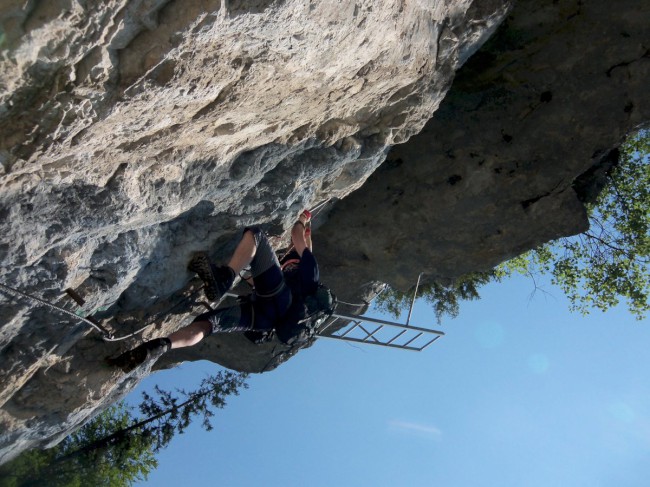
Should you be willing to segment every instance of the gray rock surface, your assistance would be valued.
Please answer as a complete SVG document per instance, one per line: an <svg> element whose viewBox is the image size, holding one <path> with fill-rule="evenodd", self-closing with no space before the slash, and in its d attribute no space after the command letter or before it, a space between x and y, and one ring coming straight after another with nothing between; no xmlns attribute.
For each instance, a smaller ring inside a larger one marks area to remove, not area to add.
<svg viewBox="0 0 650 487"><path fill-rule="evenodd" d="M220 261L231 251L243 225L262 224L280 248L298 211L331 200L318 216L315 245L324 278L342 298L355 302L370 298L380 280L406 290L421 270L439 280L486 268L548 239L581 231L587 224L582 203L599 183L598 169L628 132L648 121L648 4L624 0L618 2L566 0L520 1L494 37L463 67L442 104L456 71L494 31L511 5L505 1L341 1L333 8L331 2L177 0L84 2L31 0L0 5L0 159L4 171L0 178L0 270L3 282L75 310L62 291L70 287L85 296L85 312L95 314L120 337L150 322L143 338L169 334L202 310L196 283L184 268L193 250L208 249ZM0 302L0 462L27 448L51 445L132 388L151 371L146 367L127 375L102 367L102 358L136 344L139 339L107 344L87 327L21 300L5 298ZM167 354L155 367L204 358L235 369L257 372L272 369L296 352L274 342L258 348L237 335L209 339L194 349Z"/></svg>
<svg viewBox="0 0 650 487"><path fill-rule="evenodd" d="M298 211L324 201L341 199L357 189L385 158L388 148L419 132L444 96L458 67L489 37L510 7L507 0L426 2L347 0L335 3L306 1L148 0L89 2L62 0L5 1L0 7L0 163L0 270L2 282L61 305L76 308L61 292L70 287L85 297L84 313L95 314L120 337L146 323L156 324L143 332L144 339L171 333L201 309L186 264L193 251L208 248L217 260L225 259L244 225L261 224L281 243ZM102 357L134 345L136 339L108 345L86 327L26 301L4 298L1 305L0 350L0 462L28 447L51 445L100 409L129 391L147 371L124 375L102 367ZM284 360L292 351L256 348L239 337L216 338L193 352L237 370L262 371Z"/></svg>
<svg viewBox="0 0 650 487"><path fill-rule="evenodd" d="M320 260L330 268L335 265L342 282L362 284L377 279L404 290L413 286L420 271L430 280L448 280L469 272L484 270L547 241L585 231L588 224L582 202L591 198L603 175L599 168L610 163L625 136L650 121L648 82L650 78L650 3L623 0L615 5L604 1L519 1L491 40L458 72L451 91L421 133L391 150L386 161L368 180L362 188L338 204L322 230Z"/></svg>

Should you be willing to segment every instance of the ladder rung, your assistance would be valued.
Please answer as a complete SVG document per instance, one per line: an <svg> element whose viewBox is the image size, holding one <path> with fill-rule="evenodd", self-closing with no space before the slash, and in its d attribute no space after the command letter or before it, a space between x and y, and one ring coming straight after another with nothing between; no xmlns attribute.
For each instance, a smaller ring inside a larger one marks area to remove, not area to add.
<svg viewBox="0 0 650 487"><path fill-rule="evenodd" d="M382 326L380 326L372 332L367 338L372 337L374 338L374 336L372 336L384 327Z"/></svg>
<svg viewBox="0 0 650 487"><path fill-rule="evenodd" d="M424 333L420 332L414 337L410 340L401 346L407 346L422 335Z"/></svg>
<svg viewBox="0 0 650 487"><path fill-rule="evenodd" d="M407 332L407 330L403 330L399 333L388 342L386 343L388 344L392 343L394 341L405 333Z"/></svg>
<svg viewBox="0 0 650 487"><path fill-rule="evenodd" d="M390 344L378 341L374 342L370 341L366 341L363 339L354 338L350 337L342 337L334 335L326 335L322 337L324 338L335 339L359 343L363 343L373 345L412 351L420 351L418 347Z"/></svg>
<svg viewBox="0 0 650 487"><path fill-rule="evenodd" d="M419 349L420 351L425 349L426 348L434 342L439 338L440 338L440 336L436 336L423 346L420 348Z"/></svg>
<svg viewBox="0 0 650 487"><path fill-rule="evenodd" d="M375 332L371 333L366 330L362 325L359 325L359 329L360 328L366 333L366 337L363 339L364 343L367 339L372 338L375 342L379 342L379 340L371 335L375 334L374 333L378 330L375 330Z"/></svg>
<svg viewBox="0 0 650 487"><path fill-rule="evenodd" d="M355 325L353 327L349 328L346 332L339 336L344 337L356 328L359 327L361 322L359 321L355 322L354 321Z"/></svg>

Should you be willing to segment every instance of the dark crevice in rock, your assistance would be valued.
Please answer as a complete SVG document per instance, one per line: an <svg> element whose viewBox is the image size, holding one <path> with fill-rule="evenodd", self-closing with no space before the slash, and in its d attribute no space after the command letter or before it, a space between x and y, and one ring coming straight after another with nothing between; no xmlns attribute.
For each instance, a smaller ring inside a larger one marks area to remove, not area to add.
<svg viewBox="0 0 650 487"><path fill-rule="evenodd" d="M553 97L553 95L552 91L544 91L540 96L540 101L544 103L547 103L551 101Z"/></svg>
<svg viewBox="0 0 650 487"><path fill-rule="evenodd" d="M609 152L590 168L575 179L572 186L579 200L584 203L594 203L602 190L608 182L612 171L618 165L620 154L619 149L615 148Z"/></svg>
<svg viewBox="0 0 650 487"><path fill-rule="evenodd" d="M227 12L230 17L233 17L249 13L254 14L258 14L263 12L275 3L280 4L284 3L283 1L271 0L230 0L227 4Z"/></svg>
<svg viewBox="0 0 650 487"><path fill-rule="evenodd" d="M529 207L537 202L543 198L547 197L551 195L551 193L545 193L541 195L533 198L522 201L521 204L522 208L525 210Z"/></svg>
<svg viewBox="0 0 650 487"><path fill-rule="evenodd" d="M630 61L626 61L624 62L618 63L610 67L606 72L607 77L611 77L612 73L615 69L628 66L644 58L649 58L650 56L650 50L646 50L643 55L637 58Z"/></svg>
<svg viewBox="0 0 650 487"><path fill-rule="evenodd" d="M395 169L401 166L404 162L401 158L397 158L393 159L388 159L383 165L383 169Z"/></svg>
<svg viewBox="0 0 650 487"><path fill-rule="evenodd" d="M447 181L449 185L453 185L452 186L456 184L462 180L462 176L458 175L453 175L449 177Z"/></svg>

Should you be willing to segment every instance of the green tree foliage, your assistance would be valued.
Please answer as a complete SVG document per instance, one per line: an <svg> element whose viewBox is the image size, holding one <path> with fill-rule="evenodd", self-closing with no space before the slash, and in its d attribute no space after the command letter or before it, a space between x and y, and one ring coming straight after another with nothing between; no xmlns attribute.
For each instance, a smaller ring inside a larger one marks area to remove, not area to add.
<svg viewBox="0 0 650 487"><path fill-rule="evenodd" d="M424 298L426 302L432 304L438 323L445 314L455 318L459 311L460 300L474 300L479 298L478 288L494 279L494 273L490 272L484 273L477 272L466 275L451 282L445 283L435 282L422 285L417 290L418 299ZM399 317L402 310L409 308L413 298L414 290L403 292L392 288L388 288L375 299L376 308L392 314L395 318Z"/></svg>
<svg viewBox="0 0 650 487"><path fill-rule="evenodd" d="M182 434L196 416L201 416L203 428L209 431L213 429L210 419L214 416L213 408L222 409L226 404L225 398L230 395L238 395L239 388L247 388L245 381L247 374L226 371L220 372L215 376L208 376L202 380L197 390L188 392L182 389L176 389L179 397L156 386L155 391L156 395L152 396L143 392L143 401L139 406L140 411L146 419L136 424L132 428L144 429L153 438L154 452L166 446L176 433Z"/></svg>
<svg viewBox="0 0 650 487"><path fill-rule="evenodd" d="M138 407L142 416L137 419L123 402L112 406L65 439L52 449L28 451L13 461L0 468L0 487L21 487L46 485L56 487L108 486L113 487L129 486L138 480L146 479L149 472L157 466L154 454L167 446L176 433L183 433L195 417L201 417L203 427L207 430L213 429L210 420L214 415L213 408L223 408L229 395L237 395L239 388L246 388L246 374L225 371L203 379L197 389L189 392L179 388L173 393L156 386L154 396L143 392L143 400Z"/></svg>
<svg viewBox="0 0 650 487"><path fill-rule="evenodd" d="M650 132L643 130L627 139L620 149L619 161L610 174L609 182L594 203L587 205L591 228L583 234L544 245L503 264L498 270L499 276L506 276L516 272L529 275L550 274L553 282L561 288L570 300L572 309L587 314L591 308L606 310L618 304L621 298L626 299L629 310L639 319L643 318L649 309L650 277L648 266L650 255Z"/></svg>
<svg viewBox="0 0 650 487"><path fill-rule="evenodd" d="M32 450L24 453L14 460L0 467L0 486L5 487L49 486L58 487L111 486L128 486L138 480L146 479L149 472L157 466L150 443L147 439L134 437L128 441L110 448L97 449L84 455L75 455L65 461L61 461L72 453L104 436L129 425L133 420L130 410L124 403L120 402L108 408L75 432L67 437L55 447L47 450Z"/></svg>

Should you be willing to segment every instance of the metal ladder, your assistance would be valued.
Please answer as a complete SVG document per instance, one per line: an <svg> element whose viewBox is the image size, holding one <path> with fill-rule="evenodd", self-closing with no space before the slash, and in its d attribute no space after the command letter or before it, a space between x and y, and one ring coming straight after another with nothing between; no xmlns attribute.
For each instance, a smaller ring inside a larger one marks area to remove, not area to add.
<svg viewBox="0 0 650 487"><path fill-rule="evenodd" d="M413 351L422 351L442 336L444 336L444 332L437 330L409 325L420 281L421 275L419 275L407 320L405 324L359 315L353 315L341 313L334 313L323 325L316 335L319 337L368 344ZM340 328L329 334L325 333L340 321L349 321Z"/></svg>
<svg viewBox="0 0 650 487"><path fill-rule="evenodd" d="M444 332L436 330L404 324L363 316L348 315L336 312L324 325L322 329L317 333L317 337L334 339L352 342L369 344L414 351L422 351L442 336ZM331 334L324 333L340 320L350 321L345 325ZM367 323L372 324L372 329Z"/></svg>

